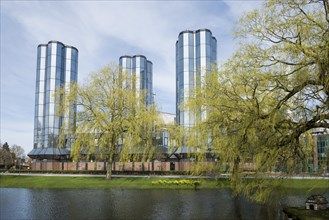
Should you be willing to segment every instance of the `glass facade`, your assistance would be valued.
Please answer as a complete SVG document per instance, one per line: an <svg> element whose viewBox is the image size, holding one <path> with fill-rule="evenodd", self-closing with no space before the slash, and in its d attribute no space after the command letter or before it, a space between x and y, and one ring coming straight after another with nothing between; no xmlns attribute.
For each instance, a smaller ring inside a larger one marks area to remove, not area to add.
<svg viewBox="0 0 329 220"><path fill-rule="evenodd" d="M181 105L191 96L190 91L192 90L201 84L201 80L211 69L212 65L216 65L217 57L217 42L216 38L212 36L212 32L207 29L200 29L195 31L184 31L179 34L176 44L176 120L178 124L186 127L190 127L194 126L195 116L186 108L182 108ZM207 114L205 110L201 111L201 118L205 118Z"/></svg>
<svg viewBox="0 0 329 220"><path fill-rule="evenodd" d="M329 134L318 134L317 137L317 148L318 158L319 164L321 164L326 161L327 153L328 155L329 145Z"/></svg>
<svg viewBox="0 0 329 220"><path fill-rule="evenodd" d="M148 60L145 56L141 55L130 56L124 55L126 56L121 56L119 59L119 64L121 72L125 72L129 75L127 76L132 76L136 77L136 81L134 85L135 87L134 89L137 91L143 90L146 91L145 104L149 105L154 103L153 92L153 66L152 62ZM130 85L127 86L130 87Z"/></svg>
<svg viewBox="0 0 329 220"><path fill-rule="evenodd" d="M75 122L76 105L72 102L72 107L63 115L59 115L59 104L66 97L60 97L61 100L56 100L55 95L56 91L60 88L64 88L70 90L72 84L77 83L78 69L78 50L74 47L69 46L57 41L51 41L46 44L40 44L37 49L37 61L36 82L35 105L34 140L34 149L29 154L30 157L39 159L43 159L43 155L46 160L51 153L50 149L58 149L57 140L60 128L65 125L68 132L68 126ZM69 133L65 146L59 146L66 149L70 148L70 140ZM51 152L59 152L54 150Z"/></svg>

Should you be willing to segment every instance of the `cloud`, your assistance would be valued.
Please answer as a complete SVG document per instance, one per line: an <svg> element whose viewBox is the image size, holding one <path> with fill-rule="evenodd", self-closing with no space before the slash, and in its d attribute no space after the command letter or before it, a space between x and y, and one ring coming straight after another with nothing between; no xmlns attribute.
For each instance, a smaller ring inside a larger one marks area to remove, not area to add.
<svg viewBox="0 0 329 220"><path fill-rule="evenodd" d="M152 61L154 70L153 82L158 104L163 111L175 113L175 45L179 32L188 29L195 30L201 28L207 28L211 29L218 42L218 59L223 63L232 53L232 48L235 48L231 33L234 22L244 11L257 7L260 2L212 1L203 2L191 1L166 2L162 1L34 1L30 2L20 1L1 1L1 125L1 142L7 141L11 144L20 144L32 150L34 107L36 60L36 53L37 45L52 40L57 40L69 45L79 48L79 82L83 81L88 74L112 62L118 62L119 57L125 54L129 55L142 54ZM22 128L21 132L14 128ZM16 133L22 134L19 138Z"/></svg>

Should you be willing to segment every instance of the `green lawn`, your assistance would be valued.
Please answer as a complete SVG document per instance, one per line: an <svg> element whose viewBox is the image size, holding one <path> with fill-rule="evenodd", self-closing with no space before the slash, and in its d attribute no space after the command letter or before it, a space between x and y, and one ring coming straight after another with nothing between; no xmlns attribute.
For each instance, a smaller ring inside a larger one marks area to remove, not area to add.
<svg viewBox="0 0 329 220"><path fill-rule="evenodd" d="M283 185L285 188L302 189L321 189L325 189L329 190L329 180L323 180L325 179L320 180L312 179L303 179L305 180L297 179L286 179L282 181Z"/></svg>
<svg viewBox="0 0 329 220"><path fill-rule="evenodd" d="M168 185L154 184L151 183L160 180L164 180L167 178L131 178L127 177L113 178L111 181L107 180L103 177L74 177L52 176L10 176L0 175L0 187L5 188L43 188L66 189L93 188L123 188L146 189L152 188L157 189L157 188L180 189L193 189L195 186L187 185L178 185L172 184ZM296 180L286 179L281 182L281 187L289 189L311 189L313 188L327 190L329 185L329 180ZM212 189L229 187L230 183L228 180L222 179L218 180L212 179L200 179L201 183L197 188Z"/></svg>
<svg viewBox="0 0 329 220"><path fill-rule="evenodd" d="M195 186L187 185L170 185L152 184L152 182L167 179L165 178L147 178L149 177L141 178L121 178L112 178L112 180L107 180L103 177L73 177L51 176L53 177L45 176L0 176L0 187L5 188L47 188L62 189L95 188L126 188L143 189L152 188L187 189L191 189ZM220 188L229 186L229 182L226 180L217 181L215 180L201 180L201 185L197 188Z"/></svg>
<svg viewBox="0 0 329 220"><path fill-rule="evenodd" d="M292 219L310 220L308 219L316 220L320 220L329 219L329 211L327 210L316 210L318 211L311 210L307 210L303 207L298 207L300 208L294 207L288 207L290 208L285 208L284 211L285 212L291 216L294 218Z"/></svg>

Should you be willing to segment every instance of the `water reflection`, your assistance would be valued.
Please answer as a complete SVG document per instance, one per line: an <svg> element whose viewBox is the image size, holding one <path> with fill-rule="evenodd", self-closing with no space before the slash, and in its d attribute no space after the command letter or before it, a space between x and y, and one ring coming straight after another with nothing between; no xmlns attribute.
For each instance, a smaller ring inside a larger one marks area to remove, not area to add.
<svg viewBox="0 0 329 220"><path fill-rule="evenodd" d="M2 188L0 198L0 219L167 219L276 219L283 219L284 217L281 211L282 205L303 205L307 193L297 193L287 194L276 203L269 206L255 204L241 197L235 199L228 189L212 190L134 190L108 189L104 190L96 189L74 190L7 189Z"/></svg>

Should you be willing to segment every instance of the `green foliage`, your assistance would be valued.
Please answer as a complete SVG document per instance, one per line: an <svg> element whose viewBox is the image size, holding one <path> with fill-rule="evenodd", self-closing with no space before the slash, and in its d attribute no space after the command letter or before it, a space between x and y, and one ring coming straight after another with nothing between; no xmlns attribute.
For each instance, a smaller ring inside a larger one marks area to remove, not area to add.
<svg viewBox="0 0 329 220"><path fill-rule="evenodd" d="M292 174L300 171L299 167L303 167L312 152L312 129L320 128L329 128L329 31L329 7L327 1L302 1L294 0L290 1L272 0L264 4L263 8L250 12L240 19L239 25L235 34L242 39L239 49L229 61L222 66L220 70L214 70L208 74L202 80L201 86L195 89L195 94L185 105L197 115L201 109L205 110L207 118L196 120L196 126L190 130L188 146L191 146L195 158L200 161L205 160L206 155L210 154L219 159L221 163L229 166L232 173L232 186L236 193L242 193L258 201L264 201L274 188L266 188L263 181L250 182L240 178L245 175L241 167L248 162L253 162L255 175L261 175L265 172L274 171L278 165L285 167L288 173Z"/></svg>
<svg viewBox="0 0 329 220"><path fill-rule="evenodd" d="M168 145L169 147L168 152L169 156L168 156L169 158L171 154L177 153L181 153L182 148L184 140L184 137L186 132L184 127L179 125L175 123L171 125L166 125L167 128L169 132L169 136Z"/></svg>
<svg viewBox="0 0 329 220"><path fill-rule="evenodd" d="M15 154L11 152L9 146L7 142L5 142L0 150L0 165L5 167L6 170L15 164Z"/></svg>
<svg viewBox="0 0 329 220"><path fill-rule="evenodd" d="M205 176L219 176L220 172L220 163L206 162L199 163L195 162L191 167L191 175L198 176L200 175Z"/></svg>
<svg viewBox="0 0 329 220"><path fill-rule="evenodd" d="M152 142L152 135L157 124L159 123L157 111L155 105L145 105L145 91L134 88L136 80L135 77L121 71L118 67L109 65L96 72L92 73L82 86L74 85L67 90L63 90L58 95L64 95L65 99L61 104L61 108L59 114L67 114L72 107L72 103L78 106L78 111L76 117L76 125L68 125L64 123L61 130L61 134L58 142L59 146L65 146L67 140L72 141L71 157L76 161L83 157L87 159L94 158L108 161L107 172L107 178L111 178L111 167L113 161L121 161L138 160L145 161L154 154L154 150ZM67 137L69 133L73 134L72 139Z"/></svg>
<svg viewBox="0 0 329 220"><path fill-rule="evenodd" d="M201 181L197 180L190 180L184 179L180 179L178 180L164 180L152 181L152 184L157 185L157 184L162 185L169 185L186 186L193 186L196 190L199 185L200 187Z"/></svg>

